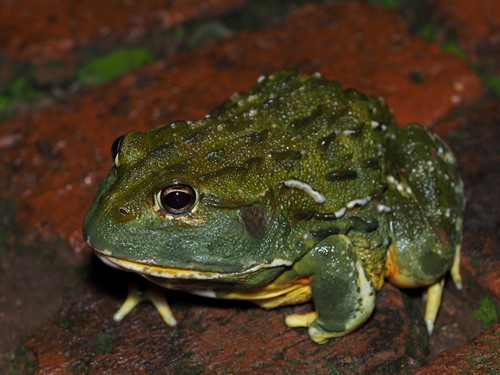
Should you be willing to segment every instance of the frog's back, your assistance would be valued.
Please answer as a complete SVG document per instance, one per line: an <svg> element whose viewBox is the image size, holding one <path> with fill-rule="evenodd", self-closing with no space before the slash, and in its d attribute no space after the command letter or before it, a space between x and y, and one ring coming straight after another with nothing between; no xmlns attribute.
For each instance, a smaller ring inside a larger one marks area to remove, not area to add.
<svg viewBox="0 0 500 375"><path fill-rule="evenodd" d="M302 75L287 70L259 79L259 84L247 94L237 94L205 118L192 123L180 122L165 125L149 132L153 152L140 162L165 163L164 171L191 179L199 180L205 192L216 191L218 196L252 202L280 184L289 180L288 187L299 187L302 192L294 195L290 204L305 211L314 210L320 202L325 213L338 211L354 200L365 199L381 194L384 184L386 143L395 133L394 120L384 103L372 97L367 97L352 90L343 90L338 83L324 80L315 75Z"/></svg>

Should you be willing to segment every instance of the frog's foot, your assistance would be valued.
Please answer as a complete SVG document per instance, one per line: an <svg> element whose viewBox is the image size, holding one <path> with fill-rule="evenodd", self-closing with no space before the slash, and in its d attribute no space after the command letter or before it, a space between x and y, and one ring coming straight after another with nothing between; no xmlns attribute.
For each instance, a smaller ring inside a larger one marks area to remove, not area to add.
<svg viewBox="0 0 500 375"><path fill-rule="evenodd" d="M143 294L138 287L134 284L129 284L127 297L126 298L122 305L119 309L113 316L113 320L117 322L121 321L124 317L130 313L143 299Z"/></svg>
<svg viewBox="0 0 500 375"><path fill-rule="evenodd" d="M291 328L304 327L309 327L312 323L312 322L316 320L317 316L317 312L309 312L311 313L303 314L294 314L286 316L285 321L286 325Z"/></svg>
<svg viewBox="0 0 500 375"><path fill-rule="evenodd" d="M444 279L442 279L434 284L428 287L427 294L427 300L425 312L425 320L427 328L429 335L431 335L434 329L434 325L441 302L444 284Z"/></svg>
<svg viewBox="0 0 500 375"><path fill-rule="evenodd" d="M313 341L319 344L323 344L327 342L329 338L339 337L344 335L350 332L350 331L333 332L322 329L317 323L317 318L318 314L315 312L311 312L306 314L296 314L287 316L285 321L287 326L291 328L303 327L307 327L309 335Z"/></svg>
<svg viewBox="0 0 500 375"><path fill-rule="evenodd" d="M141 291L135 284L130 284L129 287L127 298L117 312L114 314L113 318L116 322L120 321L129 313L141 302L146 300L152 302L155 307L167 325L174 326L178 323L173 315L164 295L164 290L156 285L149 283L145 292Z"/></svg>

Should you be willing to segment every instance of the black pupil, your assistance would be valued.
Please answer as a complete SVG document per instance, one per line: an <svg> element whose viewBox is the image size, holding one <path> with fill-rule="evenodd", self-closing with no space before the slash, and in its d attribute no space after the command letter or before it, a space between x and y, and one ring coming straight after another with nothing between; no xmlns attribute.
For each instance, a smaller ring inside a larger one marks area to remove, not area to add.
<svg viewBox="0 0 500 375"><path fill-rule="evenodd" d="M111 152L112 160L114 161L119 152L121 144L125 136L123 135L119 137L113 142L113 143L111 147Z"/></svg>
<svg viewBox="0 0 500 375"><path fill-rule="evenodd" d="M188 205L191 200L190 196L187 193L179 191L175 191L168 194L167 195L164 199L168 206L175 209L181 209Z"/></svg>
<svg viewBox="0 0 500 375"><path fill-rule="evenodd" d="M172 186L165 189L164 190L161 198L161 202L164 208L168 210L180 211L184 210L188 208L193 204L194 200L194 193L191 187L182 185L180 186Z"/></svg>

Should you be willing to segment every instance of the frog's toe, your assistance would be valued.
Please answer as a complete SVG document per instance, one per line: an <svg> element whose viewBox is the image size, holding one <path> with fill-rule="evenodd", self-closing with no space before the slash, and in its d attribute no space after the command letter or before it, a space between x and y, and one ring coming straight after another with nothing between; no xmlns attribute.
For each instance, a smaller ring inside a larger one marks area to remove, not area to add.
<svg viewBox="0 0 500 375"><path fill-rule="evenodd" d="M128 293L126 299L118 310L113 316L113 320L117 322L121 321L128 314L144 299L143 294L138 287L134 284L130 284L128 288Z"/></svg>
<svg viewBox="0 0 500 375"><path fill-rule="evenodd" d="M145 299L151 301L158 312L167 325L172 326L170 327L176 326L177 322L173 314L165 297L165 290L154 284L148 284L148 287L145 293Z"/></svg>
<svg viewBox="0 0 500 375"><path fill-rule="evenodd" d="M304 327L309 327L312 323L312 322L316 320L317 316L317 312L309 312L311 313L303 314L295 314L289 315L285 318L285 322L287 326L291 328Z"/></svg>
<svg viewBox="0 0 500 375"><path fill-rule="evenodd" d="M456 288L459 290L463 289L462 288L462 281L460 271L460 249L461 247L459 243L456 247L454 259L450 272L451 276Z"/></svg>
<svg viewBox="0 0 500 375"><path fill-rule="evenodd" d="M340 337L345 335L350 332L349 331L345 331L337 332L326 331L323 329L317 324L314 323L309 327L308 332L310 337L315 343L319 344L323 344L327 342L330 338Z"/></svg>
<svg viewBox="0 0 500 375"><path fill-rule="evenodd" d="M442 279L434 284L428 287L427 296L427 300L425 312L425 319L429 335L431 335L433 331L434 327L434 323L436 319L439 308L440 307L444 284L444 279Z"/></svg>
<svg viewBox="0 0 500 375"><path fill-rule="evenodd" d="M309 335L313 341L319 344L323 344L327 342L329 338L339 337L344 335L348 333L348 331L333 332L325 330L318 324L317 319L318 314L315 312L311 312L306 314L295 314L287 316L285 321L287 326L292 328L303 327L308 327L308 331Z"/></svg>
<svg viewBox="0 0 500 375"><path fill-rule="evenodd" d="M130 284L129 287L128 294L124 302L117 312L113 315L113 319L118 322L122 320L127 315L141 302L146 300L152 302L155 307L167 325L171 326L175 326L177 322L164 296L164 290L154 284L148 283L148 285L145 292L141 291L135 284Z"/></svg>

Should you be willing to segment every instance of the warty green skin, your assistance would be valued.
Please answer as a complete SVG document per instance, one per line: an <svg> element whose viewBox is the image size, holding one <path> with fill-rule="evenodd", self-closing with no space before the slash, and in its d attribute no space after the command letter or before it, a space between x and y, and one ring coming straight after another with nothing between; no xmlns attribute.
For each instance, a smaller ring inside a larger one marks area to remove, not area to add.
<svg viewBox="0 0 500 375"><path fill-rule="evenodd" d="M144 264L177 269L216 272L219 277L207 280L185 279L154 280L163 285L188 291L207 289L221 297L236 290L261 288L271 283L285 284L305 276L310 277L313 299L319 316L308 329L311 336L332 337L351 331L368 318L373 309L375 292L394 269L414 286L428 285L438 281L449 270L460 239L463 204L462 184L452 154L440 140L419 125L413 124L399 130L384 101L349 90L342 90L339 84L314 75L283 71L259 79L258 83L248 94L236 94L205 118L194 122L180 121L160 126L145 133L129 132L121 142L113 170L103 182L84 223L85 238L98 254ZM177 184L193 186L197 196L195 207L184 215L173 217L159 208L155 197L163 188Z"/></svg>

